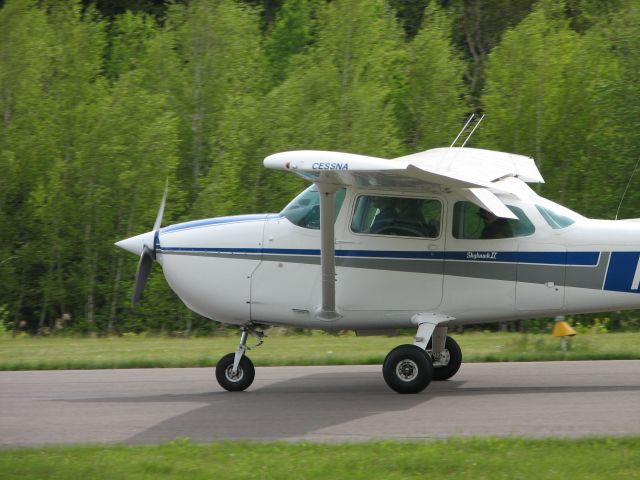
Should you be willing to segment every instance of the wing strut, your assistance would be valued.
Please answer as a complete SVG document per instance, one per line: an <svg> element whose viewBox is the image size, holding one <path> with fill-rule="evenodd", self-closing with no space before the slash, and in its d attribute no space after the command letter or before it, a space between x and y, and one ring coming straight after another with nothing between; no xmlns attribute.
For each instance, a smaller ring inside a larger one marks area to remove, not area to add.
<svg viewBox="0 0 640 480"><path fill-rule="evenodd" d="M335 291L336 278L335 265L335 243L334 220L334 195L339 187L335 185L320 183L316 183L320 196L320 227L321 245L322 301L321 305L316 311L316 316L320 319L326 321L334 321L342 317L336 312Z"/></svg>

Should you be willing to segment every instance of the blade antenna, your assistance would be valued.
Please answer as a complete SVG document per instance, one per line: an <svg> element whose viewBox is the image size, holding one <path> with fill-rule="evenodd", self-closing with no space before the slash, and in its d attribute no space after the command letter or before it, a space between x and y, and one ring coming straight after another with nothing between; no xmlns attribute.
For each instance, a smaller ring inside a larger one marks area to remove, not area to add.
<svg viewBox="0 0 640 480"><path fill-rule="evenodd" d="M476 115L473 112L465 124L452 143L449 148L453 148L453 147L458 140L462 134L467 128Z"/></svg>
<svg viewBox="0 0 640 480"><path fill-rule="evenodd" d="M484 119L485 115L483 114L481 118L479 119L470 133L462 145L461 148L465 148L464 147L467 143L482 121Z"/></svg>
<svg viewBox="0 0 640 480"><path fill-rule="evenodd" d="M618 220L618 217L621 206L628 190L631 183L632 179L638 168L640 164L640 157L639 157L634 169L632 172L625 189L624 191L616 212L615 219L616 220Z"/></svg>

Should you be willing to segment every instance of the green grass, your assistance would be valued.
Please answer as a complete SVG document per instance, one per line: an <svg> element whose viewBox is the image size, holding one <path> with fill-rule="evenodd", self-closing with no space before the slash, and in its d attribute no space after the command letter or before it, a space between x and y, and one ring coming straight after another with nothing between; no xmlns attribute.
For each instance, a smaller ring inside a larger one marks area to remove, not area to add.
<svg viewBox="0 0 640 480"><path fill-rule="evenodd" d="M538 440L479 438L426 442L383 442L340 444L222 442L198 446L184 439L157 446L81 446L25 449L0 451L0 476L4 479L94 479L247 479L407 479L444 478L467 479L637 479L640 471L640 437L569 440Z"/></svg>
<svg viewBox="0 0 640 480"><path fill-rule="evenodd" d="M237 336L206 338L117 337L103 338L82 338L34 337L12 338L7 335L0 337L0 370L131 368L164 367L193 367L214 365L221 356L236 349ZM463 348L464 362L602 359L640 359L640 332L621 333L582 334L571 339L570 351L564 354L560 349L560 341L546 334L486 333L469 333L453 335ZM411 336L385 337L357 337L348 334L337 336L316 332L310 335L286 335L274 330L260 348L247 353L257 366L301 365L380 364L390 349L400 344L413 342Z"/></svg>

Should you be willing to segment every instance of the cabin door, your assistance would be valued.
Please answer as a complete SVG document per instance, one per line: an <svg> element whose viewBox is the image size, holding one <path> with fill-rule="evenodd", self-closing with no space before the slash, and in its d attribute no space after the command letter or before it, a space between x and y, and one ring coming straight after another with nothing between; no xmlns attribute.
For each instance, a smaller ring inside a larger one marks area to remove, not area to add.
<svg viewBox="0 0 640 480"><path fill-rule="evenodd" d="M440 198L362 194L356 196L352 205L352 214L340 235L336 234L336 257L337 275L336 298L338 307L346 311L426 311L436 309L442 301L444 257L444 238L443 219L444 203Z"/></svg>

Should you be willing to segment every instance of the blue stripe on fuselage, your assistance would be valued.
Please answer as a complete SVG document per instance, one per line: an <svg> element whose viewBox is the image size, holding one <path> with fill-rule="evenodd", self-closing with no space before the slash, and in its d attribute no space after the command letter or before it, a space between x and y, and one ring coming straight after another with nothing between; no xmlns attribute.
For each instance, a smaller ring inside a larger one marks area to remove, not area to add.
<svg viewBox="0 0 640 480"><path fill-rule="evenodd" d="M634 283L640 264L640 252L612 252L604 284L604 289L606 290L623 292L640 293L640 289Z"/></svg>
<svg viewBox="0 0 640 480"><path fill-rule="evenodd" d="M520 263L554 265L589 266L597 266L600 256L600 252L502 252L480 251L398 251L376 250L335 250L336 257L377 258L402 259L445 260L458 261L473 261L499 263ZM160 251L165 252L198 252L242 254L288 255L320 256L320 249L251 248L181 247L171 247L161 246Z"/></svg>

